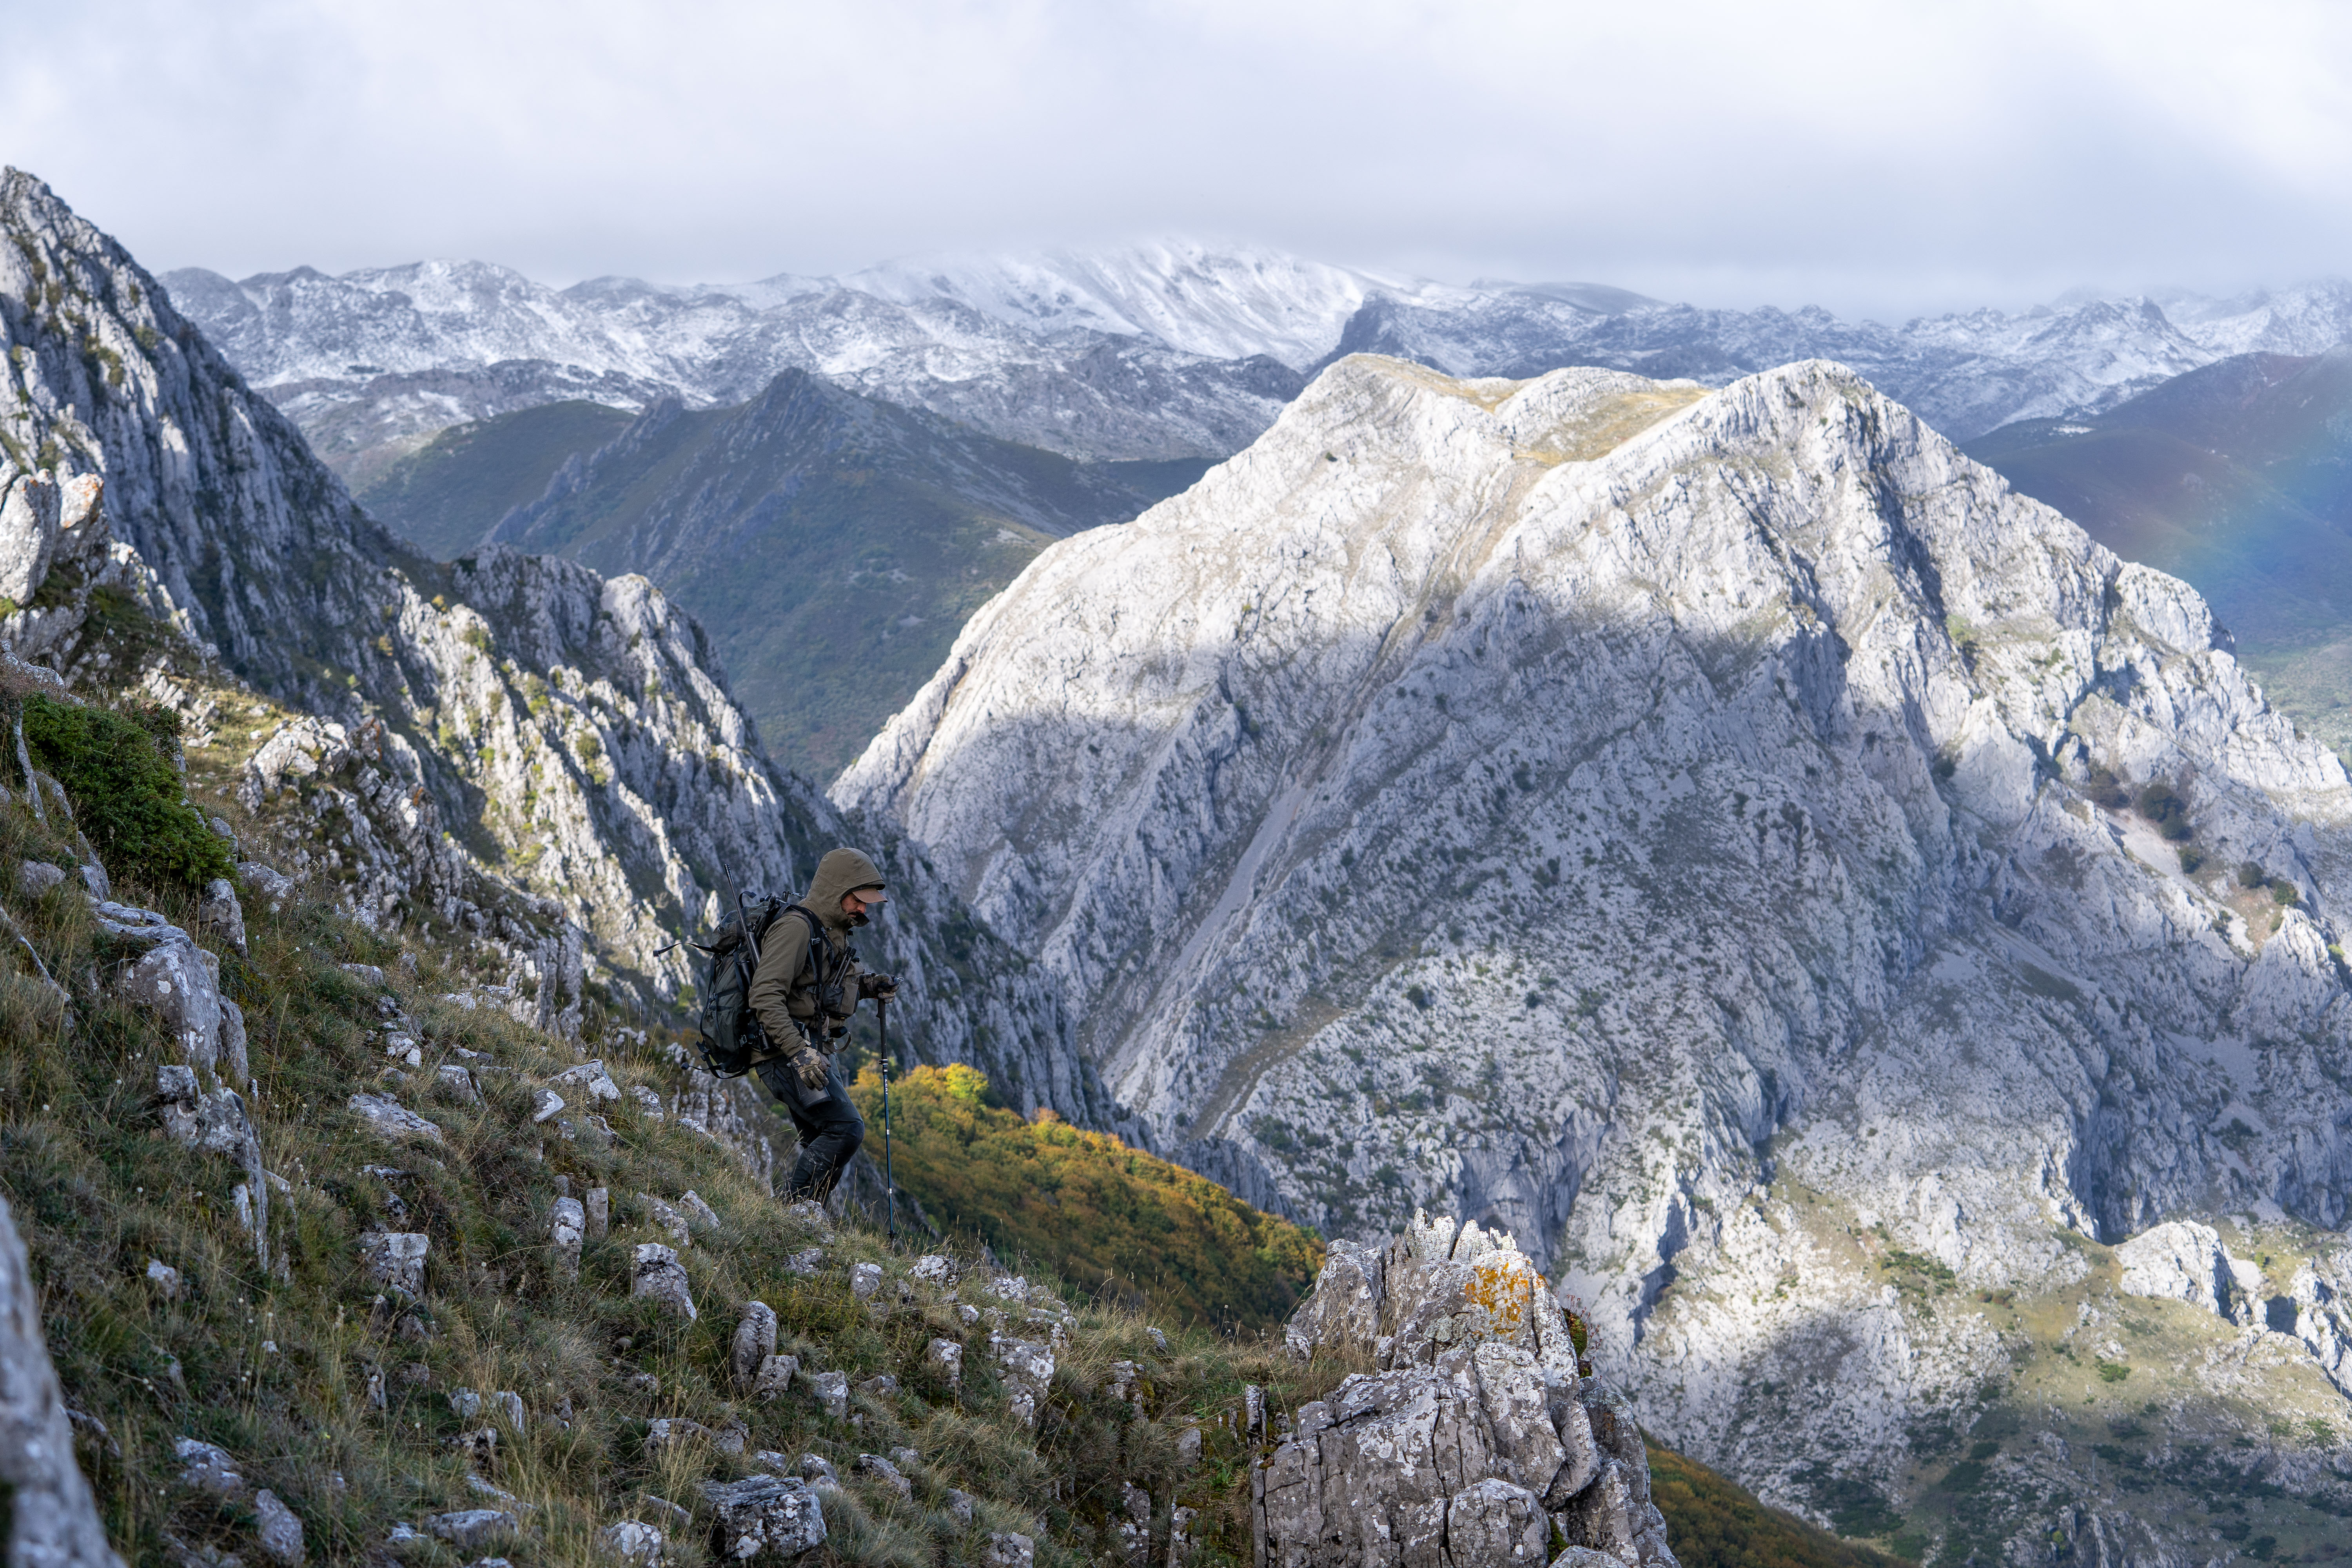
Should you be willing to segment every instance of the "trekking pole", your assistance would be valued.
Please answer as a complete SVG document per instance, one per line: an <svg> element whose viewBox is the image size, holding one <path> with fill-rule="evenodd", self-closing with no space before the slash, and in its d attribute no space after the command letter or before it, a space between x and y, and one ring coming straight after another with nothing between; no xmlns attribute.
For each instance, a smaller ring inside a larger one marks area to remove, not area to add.
<svg viewBox="0 0 2352 1568"><path fill-rule="evenodd" d="M877 1027L883 1090L883 1113L886 1150L886 1224L887 1238L895 1245L895 1192L889 1107L890 1057L887 1046L887 998L877 996Z"/></svg>

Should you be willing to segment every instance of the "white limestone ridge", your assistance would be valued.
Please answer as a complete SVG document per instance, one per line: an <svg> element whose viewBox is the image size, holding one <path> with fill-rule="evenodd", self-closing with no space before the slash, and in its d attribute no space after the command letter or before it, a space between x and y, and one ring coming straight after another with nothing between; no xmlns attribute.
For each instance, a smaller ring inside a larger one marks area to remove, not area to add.
<svg viewBox="0 0 2352 1568"><path fill-rule="evenodd" d="M899 823L955 891L1063 984L1086 1049L1163 1147L1218 1174L1264 1173L1291 1212L1341 1237L1385 1235L1421 1205L1504 1227L1591 1306L1606 1369L1635 1390L1645 1426L1780 1500L1805 1505L1804 1467L1901 1489L1916 1423L1967 1423L2009 1342L1974 1302L1917 1310L1884 1281L1908 1258L1966 1290L2069 1289L2093 1277L2079 1250L2193 1210L2342 1226L2352 1110L2339 912L2352 895L2352 781L2335 757L2266 707L2194 591L2099 547L1834 363L1800 363L1720 389L1577 369L1523 383L1457 380L1368 356L1336 363L1254 446L1132 524L1057 542L970 623L945 666L832 788L839 805ZM2197 867L2116 793L2156 784L2183 801Z"/></svg>

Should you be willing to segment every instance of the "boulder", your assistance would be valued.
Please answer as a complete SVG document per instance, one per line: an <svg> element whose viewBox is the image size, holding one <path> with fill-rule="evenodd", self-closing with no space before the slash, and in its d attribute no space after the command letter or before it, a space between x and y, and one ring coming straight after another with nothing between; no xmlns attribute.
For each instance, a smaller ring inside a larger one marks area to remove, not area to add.
<svg viewBox="0 0 2352 1568"><path fill-rule="evenodd" d="M2123 1270L2119 1289L2127 1294L2155 1299L2176 1300L2230 1319L2235 1283L2227 1253L2217 1233L2210 1226L2193 1222L2176 1221L2160 1224L2116 1246L2115 1255Z"/></svg>
<svg viewBox="0 0 2352 1568"><path fill-rule="evenodd" d="M216 957L200 949L187 933L173 926L148 937L152 928L141 923L141 935L147 938L147 950L118 980L116 991L126 1000L148 1009L177 1045L182 1059L191 1067L209 1072L216 1069L221 1015Z"/></svg>
<svg viewBox="0 0 2352 1568"><path fill-rule="evenodd" d="M992 1331L990 1341L991 1354L1002 1365L1011 1412L1021 1425L1033 1427L1054 1375L1055 1365L1051 1345L1040 1342L1014 1340Z"/></svg>
<svg viewBox="0 0 2352 1568"><path fill-rule="evenodd" d="M369 1232L360 1237L359 1246L363 1270L372 1283L415 1297L424 1294L425 1263L430 1246L426 1234Z"/></svg>
<svg viewBox="0 0 2352 1568"><path fill-rule="evenodd" d="M598 1059L579 1064L556 1074L551 1082L576 1086L592 1101L618 1101L622 1091L610 1076L602 1060Z"/></svg>
<svg viewBox="0 0 2352 1568"><path fill-rule="evenodd" d="M51 863L28 858L21 862L17 881L18 891L26 898L38 898L66 881L67 874L64 869Z"/></svg>
<svg viewBox="0 0 2352 1568"><path fill-rule="evenodd" d="M895 1491L904 1500L912 1500L913 1489L911 1481L892 1461L873 1454L860 1454L851 1466L853 1473L875 1480Z"/></svg>
<svg viewBox="0 0 2352 1568"><path fill-rule="evenodd" d="M982 1561L986 1568L1034 1568L1034 1543L1029 1536L1013 1532L991 1534Z"/></svg>
<svg viewBox="0 0 2352 1568"><path fill-rule="evenodd" d="M607 1553L627 1563L657 1563L664 1560L667 1538L658 1526L635 1521L625 1521L607 1527L597 1535L598 1545Z"/></svg>
<svg viewBox="0 0 2352 1568"><path fill-rule="evenodd" d="M435 1142L443 1142L443 1132L439 1126L410 1110L389 1097L361 1093L350 1096L349 1108L378 1135L389 1139L421 1137Z"/></svg>
<svg viewBox="0 0 2352 1568"><path fill-rule="evenodd" d="M717 1518L712 1539L713 1552L724 1561L787 1561L825 1543L826 1532L820 1500L805 1482L790 1477L757 1476L731 1483L704 1482L700 1490Z"/></svg>
<svg viewBox="0 0 2352 1568"><path fill-rule="evenodd" d="M774 1354L778 1323L774 1311L762 1301L747 1301L733 1339L730 1354L730 1369L732 1383L739 1392L753 1390L767 1360Z"/></svg>
<svg viewBox="0 0 2352 1568"><path fill-rule="evenodd" d="M799 1368L798 1358L789 1355L772 1354L763 1358L750 1392L763 1403L772 1402L788 1389Z"/></svg>
<svg viewBox="0 0 2352 1568"><path fill-rule="evenodd" d="M810 1374L807 1380L813 1395L827 1415L835 1420L845 1419L848 1407L848 1381L846 1373L833 1371Z"/></svg>
<svg viewBox="0 0 2352 1568"><path fill-rule="evenodd" d="M257 1540L263 1554L282 1568L296 1568L305 1561L303 1525L298 1516L266 1488L257 1492L255 1499Z"/></svg>
<svg viewBox="0 0 2352 1568"><path fill-rule="evenodd" d="M518 1530L520 1520L516 1513L488 1508L451 1511L429 1517L425 1522L427 1533L462 1550L469 1550Z"/></svg>
<svg viewBox="0 0 2352 1568"><path fill-rule="evenodd" d="M211 931L242 955L248 951L242 908L233 883L226 878L215 878L206 885L204 897L197 905L195 918L199 929Z"/></svg>
<svg viewBox="0 0 2352 1568"><path fill-rule="evenodd" d="M690 1281L674 1249L654 1242L635 1247L632 1297L651 1297L677 1315L692 1322L698 1315L691 1296Z"/></svg>
<svg viewBox="0 0 2352 1568"><path fill-rule="evenodd" d="M215 1445L191 1437L181 1437L174 1445L175 1456L183 1466L179 1478L181 1484L226 1498L243 1494L247 1484L237 1464L226 1450Z"/></svg>
<svg viewBox="0 0 2352 1568"><path fill-rule="evenodd" d="M556 1199L550 1209L550 1237L555 1272L566 1279L577 1278L587 1223L584 1208L580 1200L564 1195Z"/></svg>
<svg viewBox="0 0 2352 1568"><path fill-rule="evenodd" d="M12 609L28 604L48 574L61 530L61 498L59 486L47 472L12 474L0 495L0 597L11 601Z"/></svg>
<svg viewBox="0 0 2352 1568"><path fill-rule="evenodd" d="M867 1262L854 1263L850 1271L850 1282L853 1294L860 1300L871 1300L879 1290L883 1280L883 1269L877 1265Z"/></svg>
<svg viewBox="0 0 2352 1568"><path fill-rule="evenodd" d="M963 1348L957 1342L941 1338L934 1338L929 1341L925 1352L925 1363L937 1371L950 1389L961 1388Z"/></svg>

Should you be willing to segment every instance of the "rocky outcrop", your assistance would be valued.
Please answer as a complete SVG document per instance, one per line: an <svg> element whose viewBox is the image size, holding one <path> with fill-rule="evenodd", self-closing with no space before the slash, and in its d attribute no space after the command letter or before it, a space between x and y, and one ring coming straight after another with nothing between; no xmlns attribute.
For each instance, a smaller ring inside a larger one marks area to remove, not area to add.
<svg viewBox="0 0 2352 1568"><path fill-rule="evenodd" d="M1420 1205L1502 1227L1591 1308L1601 1371L1636 1394L1654 1432L1778 1500L1804 1507L1830 1483L1900 1487L1916 1432L1973 1420L1997 1323L1888 1288L1889 1270L1931 1265L1958 1291L2060 1290L2087 1270L2069 1235L2112 1241L2221 1205L2341 1226L2352 1106L2334 1065L2351 1046L2338 921L2352 893L2352 788L2339 762L2266 707L2191 590L2115 558L1838 366L1796 364L1716 391L1582 370L1527 383L1457 382L1391 360L1338 363L1255 447L1131 525L1060 542L971 621L940 674L834 787L842 806L899 824L944 883L1061 983L1086 1052L1161 1148L1201 1165L1257 1170L1292 1214L1342 1237L1387 1234ZM2249 894L2243 864L2293 892Z"/></svg>
<svg viewBox="0 0 2352 1568"><path fill-rule="evenodd" d="M8 1205L0 1199L0 1480L8 1488L7 1562L60 1568L122 1568L122 1561L110 1546L89 1488L76 1461L74 1432L42 1332L39 1291Z"/></svg>
<svg viewBox="0 0 2352 1568"><path fill-rule="evenodd" d="M1295 1355L1370 1363L1378 1370L1350 1374L1325 1399L1307 1404L1252 1477L1253 1520L1259 1562L1279 1568L1369 1568L1372 1565L1547 1563L1554 1537L1631 1568L1674 1568L1663 1520L1651 1500L1647 1453L1623 1398L1582 1376L1570 1321L1531 1262L1505 1235L1417 1215L1410 1229L1381 1250L1338 1242L1316 1288L1285 1332Z"/></svg>

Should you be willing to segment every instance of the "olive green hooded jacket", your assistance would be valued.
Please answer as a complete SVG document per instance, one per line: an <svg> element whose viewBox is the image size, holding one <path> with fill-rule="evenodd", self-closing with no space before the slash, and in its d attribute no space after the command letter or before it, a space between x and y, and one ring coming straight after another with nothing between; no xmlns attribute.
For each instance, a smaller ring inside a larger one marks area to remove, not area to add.
<svg viewBox="0 0 2352 1568"><path fill-rule="evenodd" d="M820 1008L816 975L811 971L810 935L805 919L796 911L778 918L761 938L760 961L746 1000L765 1030L772 1049L764 1060L800 1050L803 1038L796 1023L817 1023ZM842 897L857 889L882 886L886 879L866 855L846 847L831 850L820 861L807 892L797 902L818 915L826 951L837 959L848 945L852 925L841 910ZM828 1013L831 1023L845 1024L856 1003L856 977L865 968L852 957L843 973L836 1007ZM827 1049L820 1035L817 1049Z"/></svg>

